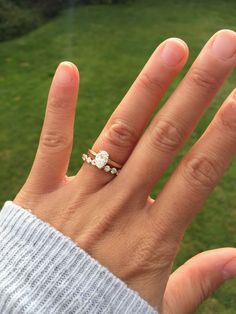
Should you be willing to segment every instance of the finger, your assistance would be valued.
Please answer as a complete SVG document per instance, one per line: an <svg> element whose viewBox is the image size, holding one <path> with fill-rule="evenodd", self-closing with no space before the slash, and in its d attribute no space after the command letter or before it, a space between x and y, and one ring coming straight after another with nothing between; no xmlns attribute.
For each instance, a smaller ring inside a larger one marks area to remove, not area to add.
<svg viewBox="0 0 236 314"><path fill-rule="evenodd" d="M236 88L226 100L207 129L201 137L184 157L155 201L150 210L150 216L163 226L166 241L180 238L190 222L216 185L220 178L228 167L236 152ZM171 226L172 233L168 232Z"/></svg>
<svg viewBox="0 0 236 314"><path fill-rule="evenodd" d="M65 178L71 152L73 141L73 134L74 120L76 108L76 104L78 89L79 76L76 66L69 62L63 62L58 66L50 88L44 121L40 138L39 144L33 165L26 185L31 188L29 189L38 193L51 191L61 185Z"/></svg>
<svg viewBox="0 0 236 314"><path fill-rule="evenodd" d="M204 252L197 255L192 258L179 268L170 276L165 292L163 302L163 313L168 314L174 313L177 314L186 314L195 313L199 305L205 300L226 280L236 276L236 248L223 248L221 249L217 249Z"/></svg>
<svg viewBox="0 0 236 314"><path fill-rule="evenodd" d="M128 158L135 145L148 122L158 102L161 98L170 84L182 68L186 61L188 54L188 50L185 43L178 39L173 38L167 40L157 48L141 72L120 104L113 113L96 141L92 148L94 151L105 150L109 152L110 158L118 163L124 164ZM99 170L86 164L84 165L88 181L93 182L90 177L94 177L94 174ZM97 176L97 179L103 183L112 178L106 174ZM87 166L91 168L88 172Z"/></svg>
<svg viewBox="0 0 236 314"><path fill-rule="evenodd" d="M181 146L185 143L222 83L232 70L236 63L236 34L232 31L225 30L219 32L213 36L205 46L187 74L179 86L164 106L154 118L152 122L135 148L131 156L119 176L117 183L118 184L125 180L130 187L130 191L142 191L145 199L150 192L153 186L163 173L171 162Z"/></svg>

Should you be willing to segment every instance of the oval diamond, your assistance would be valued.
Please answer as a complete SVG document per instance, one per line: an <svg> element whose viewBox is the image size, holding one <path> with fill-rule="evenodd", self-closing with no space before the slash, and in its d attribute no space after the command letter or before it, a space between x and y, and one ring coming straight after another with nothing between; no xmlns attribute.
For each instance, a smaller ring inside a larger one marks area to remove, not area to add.
<svg viewBox="0 0 236 314"><path fill-rule="evenodd" d="M105 151L99 151L99 154L98 152L95 158L96 166L100 169L104 167L106 165L109 158L109 154Z"/></svg>

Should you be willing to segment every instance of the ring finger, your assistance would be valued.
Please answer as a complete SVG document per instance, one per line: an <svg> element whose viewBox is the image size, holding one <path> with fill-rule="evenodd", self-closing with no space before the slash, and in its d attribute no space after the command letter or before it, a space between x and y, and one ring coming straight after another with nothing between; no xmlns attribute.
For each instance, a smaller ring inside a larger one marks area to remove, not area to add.
<svg viewBox="0 0 236 314"><path fill-rule="evenodd" d="M173 38L165 41L156 49L143 69L118 107L113 113L91 149L97 152L102 149L108 151L111 159L121 164L125 163L134 147L139 139L151 116L157 104L170 84L185 64L188 54L188 49L185 43L181 40ZM90 187L93 183L97 186L98 183L103 184L111 180L111 176L107 174L103 175L98 175L98 170L85 163L79 171L78 176L82 175L84 180L88 180ZM97 175L95 181L94 178L95 174Z"/></svg>

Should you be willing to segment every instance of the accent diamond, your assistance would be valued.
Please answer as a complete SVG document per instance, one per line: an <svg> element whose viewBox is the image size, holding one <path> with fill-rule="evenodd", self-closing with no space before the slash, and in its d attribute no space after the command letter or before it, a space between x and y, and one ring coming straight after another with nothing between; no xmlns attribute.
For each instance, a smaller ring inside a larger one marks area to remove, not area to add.
<svg viewBox="0 0 236 314"><path fill-rule="evenodd" d="M89 156L86 161L88 162L86 163L91 163L91 158Z"/></svg>
<svg viewBox="0 0 236 314"><path fill-rule="evenodd" d="M117 173L117 169L116 168L112 168L111 171L112 174L116 174Z"/></svg>
<svg viewBox="0 0 236 314"><path fill-rule="evenodd" d="M94 158L91 162L91 164L95 166L96 164L96 162Z"/></svg>
<svg viewBox="0 0 236 314"><path fill-rule="evenodd" d="M95 156L96 165L99 169L103 168L106 165L109 158L109 154L105 151L99 151L101 152L97 153L96 158Z"/></svg>
<svg viewBox="0 0 236 314"><path fill-rule="evenodd" d="M111 169L112 168L108 165L106 165L104 169L106 171L104 172L109 172Z"/></svg>
<svg viewBox="0 0 236 314"><path fill-rule="evenodd" d="M85 154L83 154L82 157L83 160L85 161L87 157L87 155Z"/></svg>

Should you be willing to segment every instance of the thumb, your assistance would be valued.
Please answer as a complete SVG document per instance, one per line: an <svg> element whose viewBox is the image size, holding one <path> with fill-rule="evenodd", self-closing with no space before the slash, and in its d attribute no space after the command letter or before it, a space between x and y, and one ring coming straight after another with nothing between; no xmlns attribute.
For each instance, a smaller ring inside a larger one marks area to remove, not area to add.
<svg viewBox="0 0 236 314"><path fill-rule="evenodd" d="M163 300L163 313L168 314L172 313L179 314L185 314L192 313L197 310L198 306L206 299L226 280L236 276L236 249L232 248L223 248L208 251L198 254L189 260L175 271L169 278Z"/></svg>

